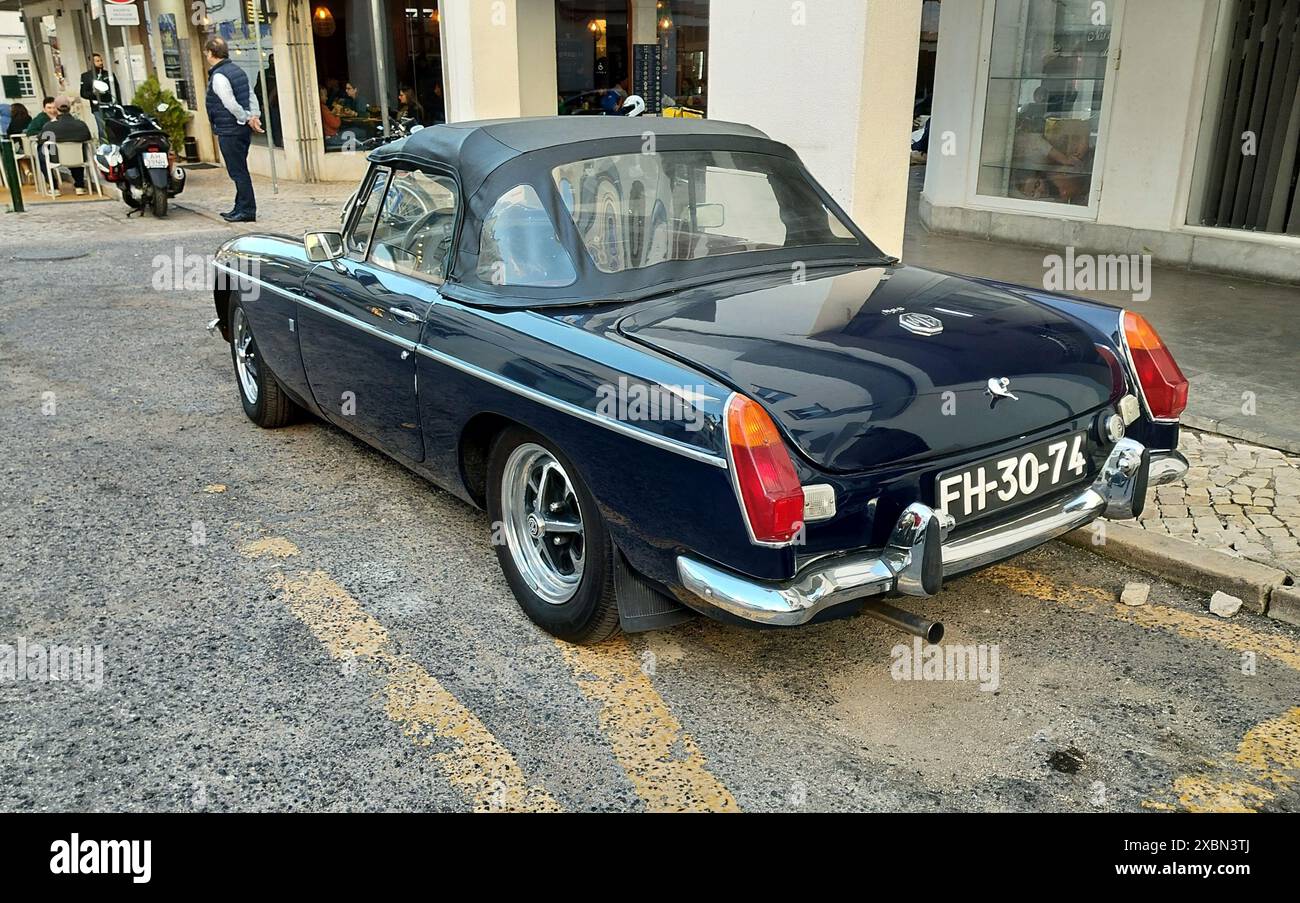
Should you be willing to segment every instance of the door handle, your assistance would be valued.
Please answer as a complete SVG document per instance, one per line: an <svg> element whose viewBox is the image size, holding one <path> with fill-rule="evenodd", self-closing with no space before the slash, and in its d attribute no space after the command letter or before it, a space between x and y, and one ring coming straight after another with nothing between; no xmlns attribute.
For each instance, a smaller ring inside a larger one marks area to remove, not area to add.
<svg viewBox="0 0 1300 903"><path fill-rule="evenodd" d="M395 318L410 323L419 322L422 318L417 314L404 308L397 307L393 307L388 310Z"/></svg>

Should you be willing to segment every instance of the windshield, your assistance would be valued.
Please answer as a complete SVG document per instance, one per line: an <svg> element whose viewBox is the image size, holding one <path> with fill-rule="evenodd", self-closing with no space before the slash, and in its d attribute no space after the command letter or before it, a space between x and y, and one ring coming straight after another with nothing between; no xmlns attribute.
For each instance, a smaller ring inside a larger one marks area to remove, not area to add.
<svg viewBox="0 0 1300 903"><path fill-rule="evenodd" d="M604 156L560 165L551 171L559 194L596 266L604 273L617 273L671 261L685 261L758 251L832 245L858 246L860 242L847 225L823 203L799 163L767 154L710 150L685 150Z"/></svg>

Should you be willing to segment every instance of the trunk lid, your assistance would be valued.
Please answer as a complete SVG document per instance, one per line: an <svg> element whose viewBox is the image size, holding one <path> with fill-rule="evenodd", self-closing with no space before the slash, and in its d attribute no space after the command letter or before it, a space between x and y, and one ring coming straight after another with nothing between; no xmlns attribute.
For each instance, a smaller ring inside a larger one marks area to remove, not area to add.
<svg viewBox="0 0 1300 903"><path fill-rule="evenodd" d="M855 472L885 465L921 461L998 442L1060 423L1105 404L1116 393L1112 364L1095 345L1098 338L1082 323L1018 296L962 278L911 267L880 267L724 295L718 286L691 290L645 307L623 319L618 328L623 335L682 360L763 403L794 444L816 466L836 472ZM989 379L1007 378L1015 398L994 399L988 392ZM920 314L907 319L923 333L908 331L900 318Z"/></svg>

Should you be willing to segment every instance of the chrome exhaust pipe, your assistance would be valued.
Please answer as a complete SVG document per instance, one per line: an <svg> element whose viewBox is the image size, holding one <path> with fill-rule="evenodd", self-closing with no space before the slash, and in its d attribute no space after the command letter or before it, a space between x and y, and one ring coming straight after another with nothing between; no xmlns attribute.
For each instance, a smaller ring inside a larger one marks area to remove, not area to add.
<svg viewBox="0 0 1300 903"><path fill-rule="evenodd" d="M944 635L944 625L938 621L933 621L883 602L867 602L862 609L863 613L894 627L921 638L929 644L938 644Z"/></svg>

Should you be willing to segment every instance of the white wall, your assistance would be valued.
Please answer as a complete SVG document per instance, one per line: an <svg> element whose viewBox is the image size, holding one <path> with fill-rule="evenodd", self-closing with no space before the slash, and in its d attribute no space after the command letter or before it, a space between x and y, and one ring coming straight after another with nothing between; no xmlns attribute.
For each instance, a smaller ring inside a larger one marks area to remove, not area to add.
<svg viewBox="0 0 1300 903"><path fill-rule="evenodd" d="M897 254L901 250L909 159L908 146L918 53L921 3L895 0L822 0L792 3L787 0L751 0L747 2L713 2L710 7L709 117L753 125L795 149L809 169L884 251Z"/></svg>
<svg viewBox="0 0 1300 903"><path fill-rule="evenodd" d="M1202 52L1202 40L1212 36L1219 0L1130 0L1124 8L1121 39L1121 66L1108 74L1108 87L1115 95L1107 136L1098 222L1163 231L1181 226L1185 216L1184 194L1195 156L1195 137L1199 129L1199 114L1206 90L1206 58Z"/></svg>
<svg viewBox="0 0 1300 903"><path fill-rule="evenodd" d="M28 60L31 64L33 92L39 90L36 86L37 77L36 63L32 54L28 52L27 42L18 12L0 12L0 75L16 75L15 60ZM37 98L32 94L15 97L3 97L7 101L22 101L28 104L30 112L35 115L36 111L31 109L30 101Z"/></svg>

